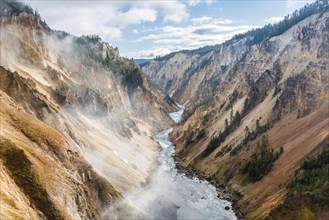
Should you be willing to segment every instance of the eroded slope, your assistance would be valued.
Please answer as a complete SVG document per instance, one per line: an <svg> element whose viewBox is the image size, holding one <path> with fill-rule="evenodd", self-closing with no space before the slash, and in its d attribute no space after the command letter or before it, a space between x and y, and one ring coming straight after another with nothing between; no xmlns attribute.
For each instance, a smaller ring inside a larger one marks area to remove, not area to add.
<svg viewBox="0 0 329 220"><path fill-rule="evenodd" d="M227 186L233 194L243 215L252 219L264 217L284 200L287 185L304 160L322 149L329 138L329 76L328 71L329 49L329 14L325 7L321 13L316 13L299 22L280 35L263 40L258 43L249 43L255 40L249 36L239 39L238 37L205 54L188 55L184 53L177 53L162 61L153 61L143 67L147 74L163 85L163 89L187 107L186 121L175 129L171 138L177 146L177 157L184 166L191 166L199 173L214 180L221 186ZM320 217L325 211L314 210L310 209L313 217Z"/></svg>
<svg viewBox="0 0 329 220"><path fill-rule="evenodd" d="M1 13L0 56L1 130L1 218L39 219L43 217L61 219L99 219L104 211L116 200L131 190L136 190L145 183L156 163L155 157L158 146L149 136L173 123L166 112L175 110L171 104L171 100L150 83L138 66L131 61L120 57L118 50L105 43L97 36L88 36L76 37L64 32L51 30L31 8L15 1L2 1L0 5ZM124 213L124 207L119 207L116 211Z"/></svg>

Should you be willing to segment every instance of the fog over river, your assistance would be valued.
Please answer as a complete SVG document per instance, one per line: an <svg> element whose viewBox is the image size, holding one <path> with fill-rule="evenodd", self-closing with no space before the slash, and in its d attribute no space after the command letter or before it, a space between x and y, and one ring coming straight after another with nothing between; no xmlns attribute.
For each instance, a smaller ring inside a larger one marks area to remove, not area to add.
<svg viewBox="0 0 329 220"><path fill-rule="evenodd" d="M219 198L215 187L206 181L200 180L196 177L192 178L188 177L184 174L178 172L173 158L173 154L175 151L175 147L168 137L169 133L172 132L173 128L165 130L154 136L154 140L158 142L162 148L158 155L159 166L151 178L149 183L137 194L131 195L127 198L140 212L142 212L132 216L137 219L141 218L145 219L145 216L141 217L140 213L144 213L150 219L216 219L220 220L229 219L238 219L232 209L230 202ZM181 110L169 114L177 124L181 120L184 110L180 105ZM224 210L227 205L230 210Z"/></svg>

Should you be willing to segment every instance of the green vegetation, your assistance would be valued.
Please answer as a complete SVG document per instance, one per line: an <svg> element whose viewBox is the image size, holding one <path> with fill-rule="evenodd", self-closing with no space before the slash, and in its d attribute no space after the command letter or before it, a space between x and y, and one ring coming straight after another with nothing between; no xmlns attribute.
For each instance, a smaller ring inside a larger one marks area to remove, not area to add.
<svg viewBox="0 0 329 220"><path fill-rule="evenodd" d="M114 73L120 73L124 75L132 73L137 66L132 61L128 61L120 58L116 59L110 57L108 52L104 60L101 54L96 54L92 48L89 48L88 44L96 44L102 39L96 35L91 36L83 36L79 37L73 42L74 50L74 54L77 54L79 61L83 64L87 66L101 68L112 71Z"/></svg>
<svg viewBox="0 0 329 220"><path fill-rule="evenodd" d="M204 115L202 119L202 123L205 124L209 121L210 118L210 114L208 113Z"/></svg>
<svg viewBox="0 0 329 220"><path fill-rule="evenodd" d="M249 41L249 46L260 43L269 38L280 35L297 23L314 14L328 10L328 0L317 0L311 4L307 4L299 10L295 10L292 14L285 16L283 20L275 24L268 24L261 28L254 29L245 33L236 35L230 40L224 43L224 45L232 44L233 42L237 41L246 37L251 37L252 40Z"/></svg>
<svg viewBox="0 0 329 220"><path fill-rule="evenodd" d="M322 206L329 208L329 152L329 144L320 152L320 154L313 158L309 158L302 163L300 173L296 175L289 185L289 189L290 193L297 191L304 195L311 197L312 201L316 202ZM318 195L318 189L323 190L326 196L323 195L321 196Z"/></svg>
<svg viewBox="0 0 329 220"><path fill-rule="evenodd" d="M2 138L0 140L0 158L3 162L4 165L17 185L24 193L35 206L39 210L45 215L47 219L64 219L55 205L51 201L47 192L39 181L31 163L24 151L16 147L16 145L9 140Z"/></svg>
<svg viewBox="0 0 329 220"><path fill-rule="evenodd" d="M274 152L274 150L272 149L267 149L268 142L268 138L264 135L262 138L261 144L258 144L258 149L260 149L260 153L254 153L251 157L251 158L244 167L243 170L244 173L248 174L249 179L252 181L256 181L260 180L260 179L271 171L273 164L279 157L283 152L283 147L280 148L280 151Z"/></svg>
<svg viewBox="0 0 329 220"><path fill-rule="evenodd" d="M224 103L221 103L219 110L222 110L226 103L226 101L222 102Z"/></svg>
<svg viewBox="0 0 329 220"><path fill-rule="evenodd" d="M230 124L229 124L227 119L225 119L225 128L223 132L218 132L220 133L216 136L212 138L212 139L207 146L207 148L203 151L202 156L206 157L207 156L211 154L219 145L225 141L226 137L234 131L240 124L242 119L240 114L239 111L236 111L234 115L233 113L233 109L231 107L230 120Z"/></svg>
<svg viewBox="0 0 329 220"><path fill-rule="evenodd" d="M235 35L232 39L228 40L222 44L211 46L202 47L194 50L186 50L178 51L188 55L205 54L211 51L220 49L223 45L224 46L230 45L246 37L250 37L249 44L251 46L260 43L269 38L280 35L297 23L314 14L328 10L328 1L324 0L317 0L311 4L307 4L299 10L296 10L290 15L285 16L283 20L275 24L268 24L261 28L253 29L245 33L241 34ZM174 52L169 54L162 57L156 57L155 60L160 61L166 60L172 58L177 52Z"/></svg>
<svg viewBox="0 0 329 220"><path fill-rule="evenodd" d="M109 183L102 177L98 176L95 180L95 184L98 195L99 198L102 203L103 208L104 207L109 206L112 202L112 196L117 197L121 196L120 195L113 187L110 183Z"/></svg>
<svg viewBox="0 0 329 220"><path fill-rule="evenodd" d="M279 84L275 86L275 89L273 93L272 97L275 97L280 91L281 93L282 88L281 90L281 84Z"/></svg>
<svg viewBox="0 0 329 220"><path fill-rule="evenodd" d="M73 41L73 47L74 53L81 64L86 65L84 66L96 67L101 68L103 60L101 56L94 53L94 51L86 46L86 43L83 35L83 37L78 38L76 41Z"/></svg>
<svg viewBox="0 0 329 220"><path fill-rule="evenodd" d="M173 52L164 56L160 57L161 56L155 56L157 57L153 60L161 62L162 61L167 60L173 57L178 53L183 53L187 55L193 56L194 55L198 55L196 54L202 55L214 50L221 48L221 44L216 45L201 47L197 49L191 50L182 50L178 52Z"/></svg>
<svg viewBox="0 0 329 220"><path fill-rule="evenodd" d="M264 133L270 129L270 123L268 122L264 125L260 125L259 121L261 120L257 118L256 123L256 127L254 131L250 131L249 127L247 126L246 125L245 132L245 136L241 143L230 152L231 155L237 155L250 141L254 140L260 135Z"/></svg>
<svg viewBox="0 0 329 220"><path fill-rule="evenodd" d="M35 16L43 27L48 27L45 21L41 20L41 17L37 9L35 10L24 2L20 0L1 0L0 3L0 18L3 17L5 17L10 18L14 16L18 16L22 13L27 13L27 14Z"/></svg>
<svg viewBox="0 0 329 220"><path fill-rule="evenodd" d="M291 182L287 186L288 191L284 202L271 212L267 219L278 219L282 218L289 219L314 219L316 212L320 210L324 210L329 211L329 144L326 144L321 152L316 156L311 158L307 158L302 164L299 170L295 174Z"/></svg>
<svg viewBox="0 0 329 220"><path fill-rule="evenodd" d="M198 140L203 139L201 138L205 137L206 133L204 128L202 128L199 132L196 138Z"/></svg>
<svg viewBox="0 0 329 220"><path fill-rule="evenodd" d="M205 129L202 128L201 130L191 131L193 130L189 127L188 131L187 132L189 133L185 134L191 138L186 139L185 144L187 146L189 146L200 140L205 137L206 133Z"/></svg>
<svg viewBox="0 0 329 220"><path fill-rule="evenodd" d="M213 94L210 94L208 95L202 99L198 100L195 104L191 105L192 106L188 108L184 111L182 119L180 123L183 123L187 121L189 117L191 117L196 110L200 108L206 108L206 107L211 105L211 103L213 100Z"/></svg>
<svg viewBox="0 0 329 220"><path fill-rule="evenodd" d="M142 86L143 82L142 76L142 72L139 70L137 65L131 61L126 60L121 58L113 58L107 53L106 57L104 60L101 54L96 54L93 49L88 47L89 43L95 44L100 41L100 37L96 35L94 36L83 36L78 38L74 43L74 50L77 55L80 62L86 66L93 67L106 70L106 71L110 71L116 75L120 80L121 78L121 83L127 87L128 91L137 87L138 86Z"/></svg>
<svg viewBox="0 0 329 220"><path fill-rule="evenodd" d="M173 105L177 105L176 104L173 98L171 98L166 92L165 95L165 100L171 104ZM156 89L160 89L152 82L151 84L152 86L156 86Z"/></svg>
<svg viewBox="0 0 329 220"><path fill-rule="evenodd" d="M245 115L249 112L248 111L252 109L258 102L261 96L258 89L255 85L255 82L251 75L247 78L247 82L249 86L249 91L248 96L245 100L243 109L242 114Z"/></svg>
<svg viewBox="0 0 329 220"><path fill-rule="evenodd" d="M178 53L183 53L190 56L198 54L202 55L212 51L220 49L221 47L230 45L244 38L248 37L251 39L247 42L251 46L262 42L272 37L277 36L283 33L294 25L308 17L314 14L328 10L328 0L317 0L311 4L307 4L299 10L296 10L290 15L285 16L283 20L275 24L268 24L261 28L253 29L245 33L236 35L231 39L226 41L222 44L211 46L207 46L203 47L193 50L183 50L178 52L174 52L169 54L162 57L158 56L154 59L157 61L162 61L170 59Z"/></svg>
<svg viewBox="0 0 329 220"><path fill-rule="evenodd" d="M35 11L29 6L25 4L21 1L17 0L2 0L0 4L1 8L4 6L7 6L4 8L6 8L11 10L11 14L12 16L16 16L23 12L30 14L34 14L37 15L37 11Z"/></svg>
<svg viewBox="0 0 329 220"><path fill-rule="evenodd" d="M138 68L137 68L132 71L130 71L130 70L125 73L123 80L123 85L125 85L128 89L128 94L131 94L133 90L139 86L142 86L143 84L143 79L141 73Z"/></svg>
<svg viewBox="0 0 329 220"><path fill-rule="evenodd" d="M231 151L232 147L229 145L225 145L225 146L221 148L221 149L216 155L216 157L221 157L225 154Z"/></svg>
<svg viewBox="0 0 329 220"><path fill-rule="evenodd" d="M237 99L239 95L240 94L236 91L238 90L234 90L232 94L230 95L229 99L229 103L225 109L226 110L228 110L233 107L233 105ZM219 108L222 109L222 107Z"/></svg>

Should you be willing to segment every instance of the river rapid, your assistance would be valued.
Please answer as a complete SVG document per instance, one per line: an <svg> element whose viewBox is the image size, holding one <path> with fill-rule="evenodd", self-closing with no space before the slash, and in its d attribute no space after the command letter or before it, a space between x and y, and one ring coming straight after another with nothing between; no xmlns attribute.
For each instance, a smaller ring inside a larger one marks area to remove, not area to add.
<svg viewBox="0 0 329 220"><path fill-rule="evenodd" d="M172 132L173 128L161 132L154 137L154 140L160 144L162 148L158 158L160 165L156 177L158 180L160 188L162 184L161 181L164 177L168 179L164 188L168 188L170 192L165 191L159 195L160 200L159 205L165 205L162 207L158 207L155 203L153 208L158 211L161 211L158 213L154 213L156 218L168 218L175 217L179 219L237 219L229 201L220 199L219 198L215 187L208 182L197 178L189 178L184 174L177 171L173 155L175 151L175 147L172 142L169 141L169 134ZM181 108L178 112L170 113L170 117L177 123L180 122L184 111L184 107L180 106ZM231 209L225 210L226 205Z"/></svg>
<svg viewBox="0 0 329 220"><path fill-rule="evenodd" d="M129 216L135 219L179 219L183 220L192 219L211 219L226 220L237 219L230 202L219 198L215 187L205 180L201 180L196 177L191 178L182 173L178 172L173 156L175 151L175 147L168 137L174 128L170 128L161 132L152 138L159 143L162 148L158 156L159 166L150 179L149 183L137 194L130 195L127 199L131 201L133 205L138 212ZM180 110L176 112L170 113L171 118L177 123L179 123L185 109L180 105ZM224 208L229 206L229 211Z"/></svg>

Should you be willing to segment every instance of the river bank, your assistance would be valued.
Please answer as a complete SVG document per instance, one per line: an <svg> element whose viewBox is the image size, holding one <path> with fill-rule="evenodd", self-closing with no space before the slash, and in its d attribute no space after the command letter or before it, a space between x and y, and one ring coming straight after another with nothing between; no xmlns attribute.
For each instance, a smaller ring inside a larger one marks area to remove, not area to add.
<svg viewBox="0 0 329 220"><path fill-rule="evenodd" d="M227 199L219 197L216 188L206 180L200 179L195 176L188 176L178 170L173 156L175 152L175 147L168 137L172 130L172 128L159 133L154 138L161 146L163 148L159 156L159 160L161 163L157 174L155 183L156 187L161 186L162 201L165 201L169 204L173 204L177 209L177 219L237 219L231 204ZM160 210L164 208L161 206Z"/></svg>
<svg viewBox="0 0 329 220"><path fill-rule="evenodd" d="M203 180L208 182L213 186L216 188L217 194L219 199L224 199L230 201L232 205L231 207L235 214L238 219L243 219L243 215L242 214L237 206L237 203L241 195L240 192L230 190L225 186L218 184L213 178L209 177L206 176L196 170L192 167L190 166L186 167L184 166L180 163L180 159L175 155L173 155L174 161L175 159L176 168L178 172L183 174L190 178L198 178L199 180Z"/></svg>
<svg viewBox="0 0 329 220"><path fill-rule="evenodd" d="M176 199L170 198L170 201L177 206L177 215L178 219L200 218L201 219L236 219L237 217L234 212L234 208L229 200L229 197L224 193L218 191L219 187L217 187L208 180L195 174L197 173L191 169L183 169L177 161L175 157L175 146L169 139L169 134L173 131L173 127L154 136L154 140L158 142L163 149L160 153L159 160L161 164L160 169L164 169L166 173L171 176L171 182L168 184L175 184L174 190L178 193L173 196ZM176 112L170 113L171 118L178 124L181 120L184 111L184 106L178 105L180 109Z"/></svg>
<svg viewBox="0 0 329 220"><path fill-rule="evenodd" d="M178 219L184 220L189 219L194 219L235 220L237 217L230 201L223 197L219 197L217 189L209 182L196 176L187 175L181 172L177 165L174 158L175 150L175 146L169 139L169 135L174 128L169 128L153 136L154 141L158 142L161 147L157 156L158 165L154 173L150 177L145 185L137 191L127 195L126 200L134 207L134 211L128 215L131 219ZM180 108L177 112L170 113L170 115L177 124L181 119L184 109Z"/></svg>

